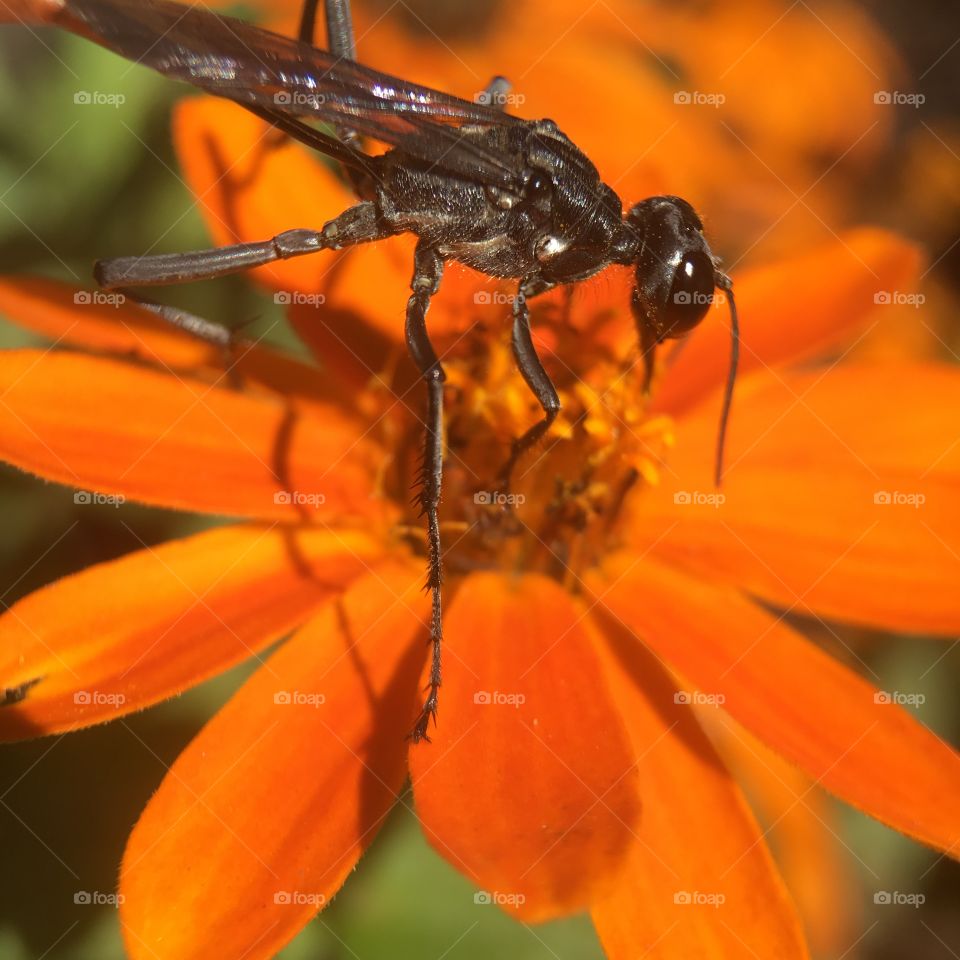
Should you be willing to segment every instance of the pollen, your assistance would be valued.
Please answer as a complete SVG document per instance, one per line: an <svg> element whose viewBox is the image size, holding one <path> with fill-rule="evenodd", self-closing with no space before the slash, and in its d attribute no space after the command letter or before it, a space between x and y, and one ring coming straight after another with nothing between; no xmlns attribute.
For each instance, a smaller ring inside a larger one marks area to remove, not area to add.
<svg viewBox="0 0 960 960"><path fill-rule="evenodd" d="M671 418L652 414L642 388L643 368L635 349L619 360L578 332L547 329L542 332L551 349L541 348L541 355L561 398L561 411L542 440L521 459L508 481L503 472L513 441L542 417L541 410L519 372L510 347L508 331L485 330L469 338L463 349L444 361L447 374L444 486L440 517L447 531L446 565L449 571L484 568L539 570L564 580L577 574L619 543L619 523L626 501L658 483L666 455L674 440Z"/></svg>

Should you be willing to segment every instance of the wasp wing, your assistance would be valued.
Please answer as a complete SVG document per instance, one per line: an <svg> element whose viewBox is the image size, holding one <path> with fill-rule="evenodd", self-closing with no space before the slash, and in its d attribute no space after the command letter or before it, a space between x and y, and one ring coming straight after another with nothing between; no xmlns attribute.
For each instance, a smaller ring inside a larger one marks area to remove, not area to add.
<svg viewBox="0 0 960 960"><path fill-rule="evenodd" d="M54 21L128 59L265 114L305 117L352 128L364 135L403 149L407 153L441 169L505 187L518 186L522 172L518 159L486 147L462 127L502 126L524 122L489 105L476 103L397 78L303 43L203 9L161 0L66 0Z"/></svg>

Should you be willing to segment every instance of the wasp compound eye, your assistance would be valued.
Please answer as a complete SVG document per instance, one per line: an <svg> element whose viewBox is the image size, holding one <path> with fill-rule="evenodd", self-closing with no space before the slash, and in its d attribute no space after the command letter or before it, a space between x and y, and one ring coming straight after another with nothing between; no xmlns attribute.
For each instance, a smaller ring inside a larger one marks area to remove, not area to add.
<svg viewBox="0 0 960 960"><path fill-rule="evenodd" d="M665 338L676 338L685 335L703 320L712 302L715 283L715 268L709 256L704 251L694 251L683 256L675 270L669 294L660 311L661 335Z"/></svg>

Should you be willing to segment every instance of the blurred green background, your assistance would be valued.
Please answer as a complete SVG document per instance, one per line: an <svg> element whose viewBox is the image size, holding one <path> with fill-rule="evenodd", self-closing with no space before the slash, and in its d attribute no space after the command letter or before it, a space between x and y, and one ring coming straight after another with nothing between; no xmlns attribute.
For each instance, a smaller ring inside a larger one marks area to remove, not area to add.
<svg viewBox="0 0 960 960"><path fill-rule="evenodd" d="M3 27L0 34L0 258L3 272L44 274L86 284L94 256L137 252L153 246L159 222L169 226L163 249L191 249L209 242L191 198L177 176L168 133L168 110L182 89L70 36ZM164 771L202 723L244 678L245 667L164 705L99 729L12 746L0 750L0 960L118 960L122 953L114 908L74 903L77 891L112 892L126 836ZM409 810L409 795L337 900L282 955L286 960L340 958L490 958L586 960L602 956L591 926L584 918L533 927L514 922L494 907L474 904L473 887L427 847ZM1 468L0 478L3 536L0 545L0 588L5 605L68 572L179 536L210 522L155 509L75 506L71 491ZM960 957L960 871L957 866L837 803L839 821L862 903L862 938L844 956L853 960ZM925 694L919 717L952 743L960 740L957 643L849 633L843 636L889 688ZM928 64L960 30L960 12L930 1L905 7L882 3L873 10L911 64ZM215 320L252 320L288 349L298 348L293 338L277 332L278 306L240 278L176 289L175 302ZM960 47L955 47L935 76L941 120L955 122L960 76ZM418 16L440 35L458 24L457 5L437 1L417 5ZM76 90L124 90L124 109L74 110ZM922 892L928 899L922 910L873 904L877 889ZM934 240L944 255L936 276L954 286L958 253L948 236ZM29 343L29 336L3 323L0 347ZM889 208L882 183L876 184L877 207ZM482 5L469 4L472 19Z"/></svg>

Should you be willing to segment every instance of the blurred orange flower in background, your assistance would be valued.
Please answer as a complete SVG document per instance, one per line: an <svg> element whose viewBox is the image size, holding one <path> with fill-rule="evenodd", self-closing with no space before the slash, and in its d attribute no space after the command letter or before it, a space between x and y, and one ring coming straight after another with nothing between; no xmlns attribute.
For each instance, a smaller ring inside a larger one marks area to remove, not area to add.
<svg viewBox="0 0 960 960"><path fill-rule="evenodd" d="M167 699L290 636L205 727L170 769L130 838L121 873L122 921L131 957L271 956L335 895L411 778L417 813L432 846L504 908L529 922L588 909L608 957L808 956L797 906L815 945L832 948L847 935L809 878L810 862L833 864L805 797L815 783L905 834L955 857L960 838L958 755L894 701L784 621L786 615L953 637L960 628L960 446L953 411L960 407L960 373L938 362L867 363L854 358L886 310L877 293L914 290L923 256L900 236L874 227L845 227L853 208L847 183L881 151L887 121L871 91L896 68L890 51L853 6L834 5L828 33L781 4L758 2L734 11L712 6L706 23L656 5L657 16L637 17L635 5L514 4L494 33L434 59L392 22L357 19L363 61L468 96L496 71L512 77L524 116L553 115L627 200L669 190L708 210L710 235L759 261L735 272L744 346L722 492L713 489L710 472L728 334L721 305L660 370L649 402L642 395L626 276L613 270L565 302L562 293L535 301L534 331L565 408L546 442L519 470L515 528L489 500L510 439L535 419L535 406L510 359L503 285L452 268L430 314L430 328L448 372L445 488L446 660L440 722L431 748L403 741L417 711L426 658L422 530L408 502L421 445L419 382L403 353L401 316L411 269L409 238L260 268L252 276L276 294L316 363L239 340L227 379L224 351L167 328L134 303L98 303L52 281L8 279L0 287L0 310L57 347L0 355L0 456L23 469L96 495L242 519L82 571L29 595L0 617L1 733L9 739L78 729ZM218 244L324 223L352 199L332 169L235 106L200 97L177 105L173 130L182 170ZM779 871L738 781L772 820L791 814ZM714 114L672 95L704 91L726 69L732 113ZM809 83L774 84L780 58L807 69ZM815 172L824 154L843 156L842 186ZM778 171L776 189L756 189L753 164ZM547 53L531 58L530 35L556 37Z"/></svg>

